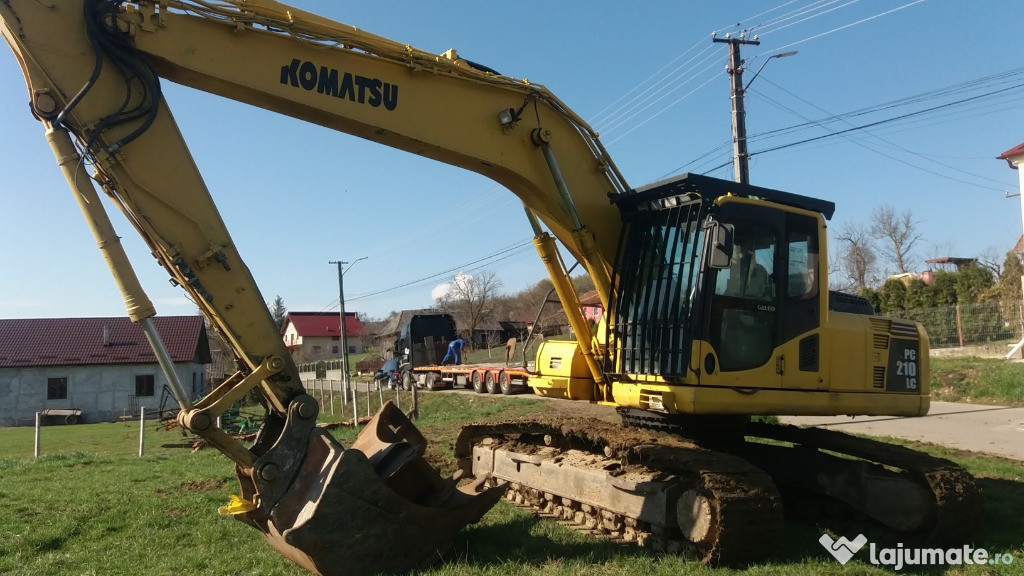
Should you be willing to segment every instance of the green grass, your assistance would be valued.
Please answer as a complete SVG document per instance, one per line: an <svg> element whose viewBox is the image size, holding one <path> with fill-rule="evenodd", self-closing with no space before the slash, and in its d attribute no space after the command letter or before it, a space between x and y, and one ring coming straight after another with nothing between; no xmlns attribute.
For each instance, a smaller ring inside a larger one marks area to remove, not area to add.
<svg viewBox="0 0 1024 576"><path fill-rule="evenodd" d="M120 574L295 575L304 573L271 549L253 529L215 512L238 489L230 463L216 451L161 448L160 444L181 442L180 432L147 430L146 456L137 457L138 423L47 427L42 430L44 457L32 460L32 428L0 429L0 575ZM777 553L757 564L737 569L713 569L676 557L651 555L641 550L583 536L553 522L538 520L502 502L484 517L484 521L461 532L446 562L419 573L445 576L482 575L724 575L805 576L809 574L891 574L890 570L867 565L865 552L844 567L827 556L816 541L826 527L817 521L787 522ZM1024 463L963 453L930 446L925 450L959 461L978 476L985 493L986 519L972 544L996 552L1012 552L1019 564L992 571L988 566L949 570L955 574L1015 574L1024 560ZM451 445L462 422L512 417L544 410L547 402L526 396L502 397L422 393L422 416L416 424L433 443L427 457L447 472L451 470ZM852 537L856 528L842 520L834 534ZM352 442L352 430L335 431L344 445Z"/></svg>
<svg viewBox="0 0 1024 576"><path fill-rule="evenodd" d="M944 401L1005 405L1024 405L1024 363L1009 363L1000 359L990 359L971 357L962 358L931 358L932 384L932 399Z"/></svg>

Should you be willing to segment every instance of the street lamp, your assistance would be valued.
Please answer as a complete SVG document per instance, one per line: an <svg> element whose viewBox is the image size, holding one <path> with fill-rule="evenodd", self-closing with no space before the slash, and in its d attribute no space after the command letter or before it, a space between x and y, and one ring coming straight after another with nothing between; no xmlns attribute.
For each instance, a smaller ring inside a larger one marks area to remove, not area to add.
<svg viewBox="0 0 1024 576"><path fill-rule="evenodd" d="M787 51L789 52L780 53L772 55L765 59L765 60L755 73L747 83L742 90L745 92L753 81L760 73L768 63L771 59L789 57L797 54L797 51Z"/></svg>
<svg viewBox="0 0 1024 576"><path fill-rule="evenodd" d="M342 350L342 371L343 393L347 395L349 388L349 372L348 361L349 355L345 322L345 301L343 283L343 275L356 263L368 257L361 257L349 263L345 261L330 261L329 263L337 265L338 274L339 292L340 322L339 328L340 334L340 342ZM349 267L342 268L346 263Z"/></svg>

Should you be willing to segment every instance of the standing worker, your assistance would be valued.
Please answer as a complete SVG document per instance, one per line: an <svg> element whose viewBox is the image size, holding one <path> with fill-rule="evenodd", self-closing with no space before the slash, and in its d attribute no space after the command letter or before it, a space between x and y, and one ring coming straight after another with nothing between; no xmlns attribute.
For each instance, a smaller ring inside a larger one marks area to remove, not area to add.
<svg viewBox="0 0 1024 576"><path fill-rule="evenodd" d="M451 363L457 365L461 364L461 353L465 343L463 339L457 338L449 343L447 352L441 363L443 365Z"/></svg>
<svg viewBox="0 0 1024 576"><path fill-rule="evenodd" d="M512 360L514 356L516 348L517 343L517 339L514 337L507 339L506 348L506 360L505 364L507 367Z"/></svg>

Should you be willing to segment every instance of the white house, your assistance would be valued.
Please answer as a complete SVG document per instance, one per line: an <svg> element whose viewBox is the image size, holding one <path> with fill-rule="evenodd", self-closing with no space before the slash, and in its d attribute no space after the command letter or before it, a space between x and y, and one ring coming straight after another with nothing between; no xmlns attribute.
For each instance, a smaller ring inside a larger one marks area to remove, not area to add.
<svg viewBox="0 0 1024 576"><path fill-rule="evenodd" d="M112 421L125 414L138 414L141 406L149 411L178 408L174 398L164 391L167 382L142 330L127 318L102 318L0 319L0 425L24 425L33 423L35 413L48 409L57 410L77 409L81 411L81 421L90 422ZM204 320L198 316L156 316L153 322L171 357L178 379L194 398L206 392L204 365L211 361Z"/></svg>
<svg viewBox="0 0 1024 576"><path fill-rule="evenodd" d="M313 361L340 357L342 352L340 342L340 317L338 313L314 312L288 312L281 330L281 335L293 358L299 362ZM364 337L366 333L365 327L354 312L346 312L345 319L346 340L350 354L359 354L365 351Z"/></svg>

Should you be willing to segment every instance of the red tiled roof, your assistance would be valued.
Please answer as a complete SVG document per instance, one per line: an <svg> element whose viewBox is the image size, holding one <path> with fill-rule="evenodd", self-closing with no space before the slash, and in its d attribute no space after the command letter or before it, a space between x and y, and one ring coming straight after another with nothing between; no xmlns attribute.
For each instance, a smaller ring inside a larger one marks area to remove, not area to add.
<svg viewBox="0 0 1024 576"><path fill-rule="evenodd" d="M141 328L126 317L104 318L0 319L0 367L16 367L78 365L132 364L151 364L157 361ZM205 333L203 319L199 316L157 316L152 320L173 362L191 362L196 358L201 339ZM108 343L104 343L106 329L110 331Z"/></svg>
<svg viewBox="0 0 1024 576"><path fill-rule="evenodd" d="M603 308L601 300L596 289L582 294L579 298L580 306Z"/></svg>
<svg viewBox="0 0 1024 576"><path fill-rule="evenodd" d="M1024 142L1006 151L996 158L1006 160L1019 156L1024 155Z"/></svg>
<svg viewBox="0 0 1024 576"><path fill-rule="evenodd" d="M323 312L287 312L285 327L289 321L294 327L300 337L319 337L328 336L335 337L340 336L339 314ZM346 312L345 321L346 337L360 337L364 335L365 327L359 320L354 312Z"/></svg>

